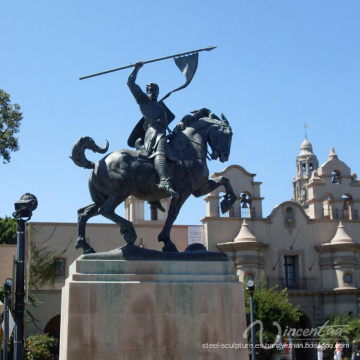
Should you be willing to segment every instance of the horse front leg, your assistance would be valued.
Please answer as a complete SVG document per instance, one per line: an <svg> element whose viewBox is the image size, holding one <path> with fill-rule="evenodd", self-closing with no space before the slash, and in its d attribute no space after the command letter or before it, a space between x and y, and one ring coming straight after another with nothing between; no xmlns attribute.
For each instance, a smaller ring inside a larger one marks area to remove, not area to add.
<svg viewBox="0 0 360 360"><path fill-rule="evenodd" d="M171 240L170 235L171 229L179 213L182 206L186 200L191 194L186 195L186 197L182 193L178 199L172 198L169 209L167 217L163 228L161 232L158 237L158 242L164 242L164 245L162 249L165 252L178 252L176 246Z"/></svg>
<svg viewBox="0 0 360 360"><path fill-rule="evenodd" d="M226 194L223 196L224 198L221 203L221 213L225 213L230 210L237 198L234 192L229 179L223 176L219 176L213 180L208 180L205 186L193 192L194 197L198 197L206 195L217 188L223 186Z"/></svg>

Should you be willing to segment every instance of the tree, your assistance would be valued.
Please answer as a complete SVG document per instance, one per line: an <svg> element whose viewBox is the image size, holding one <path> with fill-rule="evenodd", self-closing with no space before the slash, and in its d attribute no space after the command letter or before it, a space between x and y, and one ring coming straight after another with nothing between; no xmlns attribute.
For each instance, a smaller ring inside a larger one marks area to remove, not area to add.
<svg viewBox="0 0 360 360"><path fill-rule="evenodd" d="M262 324L263 327L255 326L256 332L256 342L261 345L264 344L272 344L276 341L277 336L282 335L285 329L296 326L302 314L299 310L297 305L295 308L289 301L288 296L287 289L277 290L277 286L268 288L262 274L259 278L255 280L254 301L254 309L255 319L258 324ZM245 300L247 323L250 332L250 298L249 291L245 289ZM279 324L282 332L279 334L280 329L273 323L275 322ZM259 353L262 351L261 347L259 347Z"/></svg>
<svg viewBox="0 0 360 360"><path fill-rule="evenodd" d="M4 91L0 89L0 154L3 158L3 163L7 163L10 162L10 151L14 152L19 150L18 138L13 135L20 131L19 130L20 124L23 117L20 111L20 106L16 103L12 105L10 101L10 95Z"/></svg>
<svg viewBox="0 0 360 360"><path fill-rule="evenodd" d="M17 223L15 219L5 216L5 218L4 219L0 218L0 244L16 244L17 242Z"/></svg>
<svg viewBox="0 0 360 360"><path fill-rule="evenodd" d="M351 345L353 340L359 341L360 337L360 316L354 317L349 316L346 314L332 315L329 320L325 324L319 333L320 339L325 348L325 354L329 356L333 354L335 344L338 340L348 345L347 347L343 346L343 351L344 355L349 355L351 352Z"/></svg>
<svg viewBox="0 0 360 360"><path fill-rule="evenodd" d="M31 260L29 266L29 287L30 293L32 289L37 290L46 285L54 286L58 264L55 259L66 253L70 244L73 240L71 238L65 248L60 252L58 252L49 248L48 243L56 230L56 225L53 232L47 239L40 241L36 239L38 232L41 228L35 228L28 225L29 236L30 240L29 247L30 245Z"/></svg>

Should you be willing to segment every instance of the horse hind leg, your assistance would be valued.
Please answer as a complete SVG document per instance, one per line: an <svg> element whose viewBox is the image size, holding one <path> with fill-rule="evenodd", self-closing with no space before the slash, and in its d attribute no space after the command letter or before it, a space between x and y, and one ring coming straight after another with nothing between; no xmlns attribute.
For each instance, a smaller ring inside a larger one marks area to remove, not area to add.
<svg viewBox="0 0 360 360"><path fill-rule="evenodd" d="M94 216L98 215L98 213L99 205L98 205L94 203L78 210L78 237L75 245L76 249L82 248L83 250L83 254L94 253L95 253L95 251L86 241L85 234L86 224L89 219Z"/></svg>
<svg viewBox="0 0 360 360"><path fill-rule="evenodd" d="M128 245L132 245L135 243L137 236L133 224L129 221L116 214L115 211L116 207L125 200L128 195L120 194L114 194L110 195L103 205L99 209L99 213L105 217L111 220L120 226L120 232L123 236Z"/></svg>

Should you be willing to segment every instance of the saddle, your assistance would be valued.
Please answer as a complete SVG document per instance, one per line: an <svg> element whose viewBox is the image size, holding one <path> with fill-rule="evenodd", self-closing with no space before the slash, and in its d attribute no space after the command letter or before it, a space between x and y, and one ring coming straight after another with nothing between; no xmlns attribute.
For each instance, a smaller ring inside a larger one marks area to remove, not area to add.
<svg viewBox="0 0 360 360"><path fill-rule="evenodd" d="M135 147L137 151L139 161L149 161L154 157L156 156L156 152L155 152L150 155L149 154L145 149L142 144L142 139L140 138L135 141ZM180 160L179 159L176 154L171 145L171 143L166 142L165 147L165 152L166 158L170 161L176 162Z"/></svg>

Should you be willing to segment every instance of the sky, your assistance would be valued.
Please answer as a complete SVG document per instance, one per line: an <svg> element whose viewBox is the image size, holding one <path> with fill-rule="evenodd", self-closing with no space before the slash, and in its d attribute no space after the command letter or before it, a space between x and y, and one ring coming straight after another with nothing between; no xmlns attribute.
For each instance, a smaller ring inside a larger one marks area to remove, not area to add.
<svg viewBox="0 0 360 360"><path fill-rule="evenodd" d="M296 158L305 135L305 122L307 135L321 164L326 162L331 146L353 172L359 173L360 57L360 1L318 0L298 1L288 0L158 1L132 0L23 1L13 0L1 3L0 32L2 36L0 55L0 88L9 93L12 102L20 104L23 118L19 134L20 150L11 154L11 163L0 165L0 217L11 216L16 201L27 191L38 197L39 204L31 220L38 222L77 222L77 209L92 203L87 186L90 171L77 167L69 158L73 144L80 136L90 136L101 146L107 138L110 144L109 151L127 147L127 138L140 117L140 112L126 84L130 69L80 81L79 77L147 60L216 45L215 50L200 53L197 73L187 88L171 95L166 104L176 116L175 123L191 110L207 107L217 114L225 113L234 132L229 163L211 161L208 165L211 173L221 171L234 163L257 175L254 180L262 182L263 216L268 216L277 204L291 199ZM142 88L149 82L159 83L161 96L184 83L184 78L171 59L146 65L140 70L137 81ZM191 197L184 206L175 224L201 225L200 219L206 215L204 199ZM91 161L99 161L103 155L86 152ZM99 216L89 222L109 222ZM117 210L121 216L124 212L121 204Z"/></svg>

